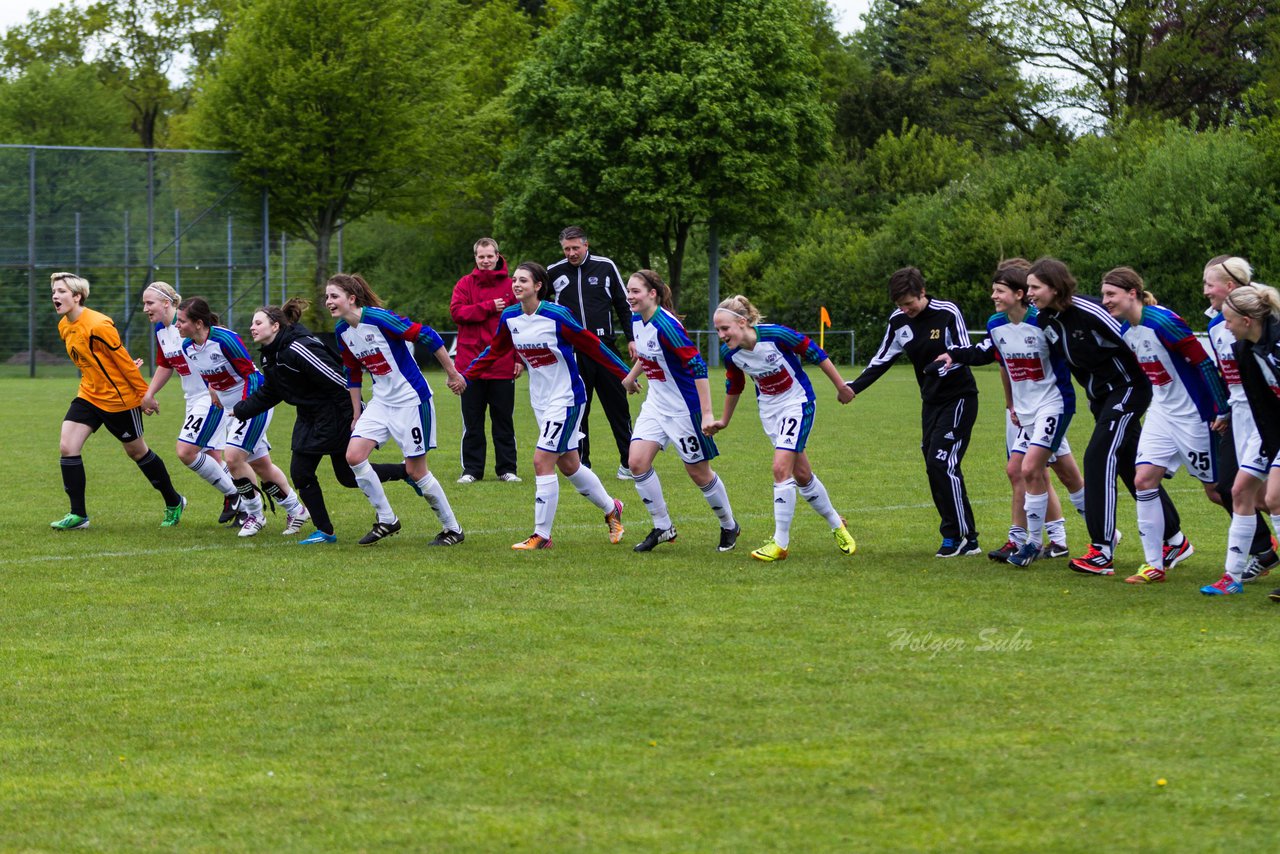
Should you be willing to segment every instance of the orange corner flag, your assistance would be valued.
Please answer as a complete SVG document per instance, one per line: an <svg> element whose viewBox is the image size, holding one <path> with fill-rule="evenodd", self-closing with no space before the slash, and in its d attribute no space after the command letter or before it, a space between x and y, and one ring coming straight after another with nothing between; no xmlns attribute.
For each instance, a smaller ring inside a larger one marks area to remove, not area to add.
<svg viewBox="0 0 1280 854"><path fill-rule="evenodd" d="M831 318L825 306L820 306L819 348L825 349L825 328L831 327Z"/></svg>
<svg viewBox="0 0 1280 854"><path fill-rule="evenodd" d="M826 308L824 306L820 308L820 322L825 327L830 327L832 323L830 316Z"/></svg>

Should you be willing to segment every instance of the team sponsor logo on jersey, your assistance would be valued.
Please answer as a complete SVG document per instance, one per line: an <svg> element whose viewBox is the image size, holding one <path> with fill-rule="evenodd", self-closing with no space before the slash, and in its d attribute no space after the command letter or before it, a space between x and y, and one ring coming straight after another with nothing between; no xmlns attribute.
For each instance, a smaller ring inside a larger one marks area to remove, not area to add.
<svg viewBox="0 0 1280 854"><path fill-rule="evenodd" d="M599 277L595 276L588 276L588 283L593 286L599 285Z"/></svg>
<svg viewBox="0 0 1280 854"><path fill-rule="evenodd" d="M1153 386L1163 386L1172 383L1172 378L1158 357L1140 357L1139 361L1142 369Z"/></svg>
<svg viewBox="0 0 1280 854"><path fill-rule="evenodd" d="M547 345L537 344L531 345L518 345L517 350L530 368L543 368L554 365L557 361L554 353Z"/></svg>
<svg viewBox="0 0 1280 854"><path fill-rule="evenodd" d="M649 380L653 381L666 382L666 377L661 364L656 361L641 355L638 357L645 375Z"/></svg>
<svg viewBox="0 0 1280 854"><path fill-rule="evenodd" d="M1042 363L1038 357L1016 356L1007 356L1005 362L1011 382L1037 381L1043 380L1045 376Z"/></svg>
<svg viewBox="0 0 1280 854"><path fill-rule="evenodd" d="M1221 359L1220 366L1226 385L1241 385L1241 380L1237 361L1234 359Z"/></svg>
<svg viewBox="0 0 1280 854"><path fill-rule="evenodd" d="M782 370L778 370L756 377L757 384L761 393L767 395L778 395L784 393L793 386L793 379L789 372Z"/></svg>
<svg viewBox="0 0 1280 854"><path fill-rule="evenodd" d="M392 374L392 367L387 361L384 354L379 350L375 350L354 354L364 369L374 376L383 376Z"/></svg>

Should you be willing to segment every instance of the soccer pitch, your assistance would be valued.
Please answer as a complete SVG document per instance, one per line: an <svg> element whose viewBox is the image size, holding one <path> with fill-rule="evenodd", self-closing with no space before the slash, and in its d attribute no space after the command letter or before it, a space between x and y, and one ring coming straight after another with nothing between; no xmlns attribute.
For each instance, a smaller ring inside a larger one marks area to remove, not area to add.
<svg viewBox="0 0 1280 854"><path fill-rule="evenodd" d="M934 560L939 538L919 450L919 398L908 368L897 368L845 408L822 377L810 458L859 543L856 556L840 555L824 522L800 501L788 561L762 565L748 554L772 532L770 449L747 393L715 460L744 531L735 552L716 553L717 521L671 452L656 462L680 537L647 555L630 551L651 527L631 484L618 481L603 416L592 417L596 462L608 490L627 503L625 544L610 547L601 514L562 480L553 551L515 554L508 547L532 530L532 419L524 380L516 391L521 483L457 485L460 412L435 371L440 447L429 459L468 534L464 545L425 549L439 525L407 485L387 484L405 531L368 549L354 545L374 518L364 496L320 474L341 543L305 548L280 535L283 512L252 540L214 524L222 502L172 452L183 405L173 382L146 434L191 505L178 528L160 530L162 502L104 429L85 448L91 529L61 534L47 525L67 512L57 461L58 428L76 381L3 379L3 604L0 608L0 850L274 850L359 849L584 851L1273 849L1275 653L1280 610L1264 594L1280 580L1262 579L1239 596L1208 600L1196 588L1219 577L1228 518L1185 473L1168 482L1196 551L1164 584L1133 588L1121 579L1141 563L1132 499L1122 498L1116 577L1077 576L1059 559L1018 570L977 557ZM1002 544L1009 517L998 375L983 368L980 419L964 467L986 550ZM285 471L293 409L281 406L269 431ZM1087 545L1082 521L1067 513L1073 555ZM1079 413L1071 437L1081 455L1092 419ZM722 373L712 372L715 411L722 407Z"/></svg>

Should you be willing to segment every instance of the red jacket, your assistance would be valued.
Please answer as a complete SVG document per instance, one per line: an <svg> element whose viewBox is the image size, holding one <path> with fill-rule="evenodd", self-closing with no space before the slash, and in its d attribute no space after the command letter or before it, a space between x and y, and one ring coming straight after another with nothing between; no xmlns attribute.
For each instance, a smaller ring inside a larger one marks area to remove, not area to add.
<svg viewBox="0 0 1280 854"><path fill-rule="evenodd" d="M491 271L476 269L459 280L454 288L450 304L451 315L458 328L455 362L459 370L465 370L471 363L492 341L496 332L501 309L495 307L494 298L502 298L507 307L516 302L505 258L499 256L497 267ZM487 379L512 379L515 375L515 353L510 353L494 363L480 378Z"/></svg>

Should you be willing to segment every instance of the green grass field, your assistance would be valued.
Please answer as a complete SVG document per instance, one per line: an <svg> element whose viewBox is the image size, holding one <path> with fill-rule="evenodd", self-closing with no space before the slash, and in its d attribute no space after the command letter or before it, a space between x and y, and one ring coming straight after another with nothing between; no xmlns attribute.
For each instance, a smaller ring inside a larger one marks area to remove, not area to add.
<svg viewBox="0 0 1280 854"><path fill-rule="evenodd" d="M161 501L104 430L85 449L92 529L57 534L47 524L67 512L57 466L57 431L75 381L3 379L3 604L0 608L0 850L760 850L1273 850L1277 607L1267 600L1268 578L1225 600L1202 598L1196 588L1219 577L1227 518L1185 474L1169 482L1197 551L1164 585L1136 588L1120 581L1142 561L1136 535L1124 540L1116 578L1080 577L1056 559L1019 571L978 558L934 560L938 534L918 448L918 396L908 370L896 369L846 408L825 383L809 454L860 545L855 557L840 556L824 523L800 502L789 561L762 565L748 555L772 530L769 448L747 395L715 461L745 532L736 552L716 553L717 522L671 453L657 463L681 537L647 556L629 550L650 528L631 484L604 480L628 505L626 546L609 546L600 514L563 483L553 551L518 555L508 548L532 529L532 422L523 382L516 403L524 483L457 486L459 410L448 392L439 397L440 446L430 459L468 533L453 550L424 548L438 525L408 486L388 485L405 532L368 549L354 545L373 519L366 500L321 473L341 544L303 549L279 534L282 516L251 541L213 523L221 503L172 453L182 402L174 382L146 433L192 504L178 529L160 530ZM985 548L1001 544L1008 520L997 375L981 371L983 411L965 466ZM270 429L287 470L290 408ZM1069 519L1074 554L1087 544L1081 521ZM1091 419L1084 413L1072 433L1082 452ZM1135 532L1133 501L1122 501L1121 527ZM597 460L605 460L603 419L596 417Z"/></svg>

